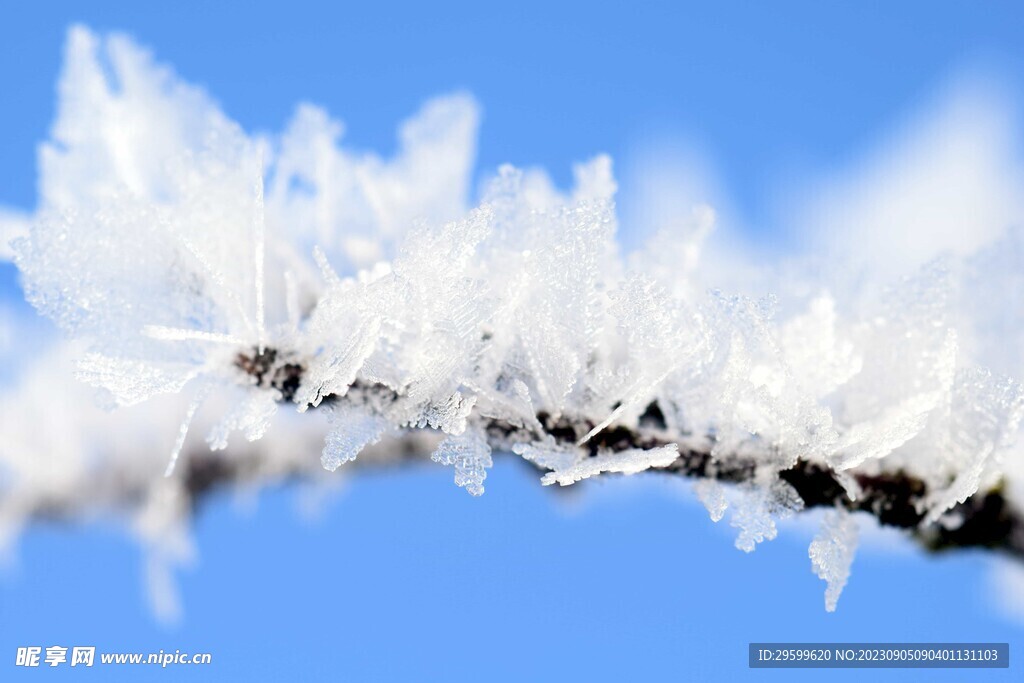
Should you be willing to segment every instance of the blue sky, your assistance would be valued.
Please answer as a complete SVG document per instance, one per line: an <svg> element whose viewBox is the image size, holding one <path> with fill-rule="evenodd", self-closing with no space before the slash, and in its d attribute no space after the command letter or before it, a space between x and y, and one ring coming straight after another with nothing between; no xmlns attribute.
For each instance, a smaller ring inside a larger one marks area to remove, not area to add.
<svg viewBox="0 0 1024 683"><path fill-rule="evenodd" d="M144 600L141 552L112 523L33 529L21 540L16 565L0 578L0 668L18 645L93 644L106 651L188 650L213 652L213 669L50 671L32 676L64 675L106 680L214 676L219 680L314 678L409 680L640 679L689 680L779 679L793 674L746 669L746 644L751 641L1010 641L1013 652L1024 645L1024 628L1002 616L987 596L989 561L971 553L932 559L913 552L861 551L836 614L822 610L823 584L810 573L806 530L794 529L748 556L734 549L729 527L715 524L673 484L654 478L600 482L566 502L512 462L499 464L480 501L452 486L448 470L429 468L358 478L311 523L295 513L296 488L271 491L244 515L226 498L214 500L197 521L198 566L180 576L186 616L177 627L157 623ZM1018 94L1024 86L1023 13L1002 2L967 11L951 3L783 3L716 3L713 10L650 2L631 8L570 3L330 4L97 3L7 6L0 36L0 204L33 207L36 145L49 130L64 30L72 22L129 32L188 80L202 85L248 130L280 130L299 100L315 101L346 122L349 143L387 153L394 147L393 126L431 95L462 88L473 93L485 109L477 164L481 174L503 162L545 166L564 184L572 162L606 151L623 164L640 148L666 138L687 140L711 161L744 223L769 241L781 234L774 208L790 177L845 165L963 69L985 70ZM957 672L930 671L919 680L964 680ZM3 296L17 297L8 269L3 278ZM880 671L874 678L914 678L914 673ZM984 677L1008 681L1014 671L993 671Z"/></svg>

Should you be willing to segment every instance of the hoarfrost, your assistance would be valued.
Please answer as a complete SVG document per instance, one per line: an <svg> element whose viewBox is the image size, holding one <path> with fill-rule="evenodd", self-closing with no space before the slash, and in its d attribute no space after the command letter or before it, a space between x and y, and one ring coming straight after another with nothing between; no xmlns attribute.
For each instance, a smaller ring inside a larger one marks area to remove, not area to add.
<svg viewBox="0 0 1024 683"><path fill-rule="evenodd" d="M543 476L541 481L544 486L556 483L562 486L568 486L585 479L607 472L634 474L653 468L668 467L678 458L678 444L670 444L661 447L650 449L632 449L616 452L603 452L591 457L580 451L570 463L557 462L550 460L546 461L560 466Z"/></svg>
<svg viewBox="0 0 1024 683"><path fill-rule="evenodd" d="M820 578L826 581L825 604L827 611L835 611L839 597L848 580L857 544L858 536L857 523L851 514L842 508L828 511L824 516L820 530L810 545L809 554L813 569Z"/></svg>
<svg viewBox="0 0 1024 683"><path fill-rule="evenodd" d="M329 419L333 429L327 435L322 454L321 461L324 468L332 472L345 463L353 461L363 449L379 441L389 427L387 421L380 416L370 414L363 410L352 406L330 408Z"/></svg>
<svg viewBox="0 0 1024 683"><path fill-rule="evenodd" d="M271 419L277 411L277 396L272 392L251 390L237 402L236 406L230 410L212 430L207 438L211 450L221 450L227 448L229 435L235 431L241 431L248 441L255 441L262 438L269 426Z"/></svg>
<svg viewBox="0 0 1024 683"><path fill-rule="evenodd" d="M761 477L768 481L759 485L746 485L739 492L739 500L733 509L730 525L740 530L735 543L737 548L745 552L753 552L758 543L768 540L772 540L778 535L776 520L786 519L803 508L803 502L793 487L780 479Z"/></svg>
<svg viewBox="0 0 1024 683"><path fill-rule="evenodd" d="M694 483L694 489L700 501L704 505L708 512L712 521L717 522L723 518L728 506L724 488L720 483L712 479L701 479Z"/></svg>
<svg viewBox="0 0 1024 683"><path fill-rule="evenodd" d="M539 443L518 443L512 446L513 452L542 468L554 471L567 471L574 467L581 456L575 446L561 446L555 443L553 438L549 438Z"/></svg>
<svg viewBox="0 0 1024 683"><path fill-rule="evenodd" d="M486 470L492 466L491 449L484 435L477 430L469 430L459 435L452 435L445 439L431 457L432 460L446 466L453 466L455 470L455 483L460 487L464 487L472 496L481 496L484 492L483 483L487 475Z"/></svg>
<svg viewBox="0 0 1024 683"><path fill-rule="evenodd" d="M51 352L62 368L78 357L78 377L164 435L144 450L173 456L151 470L172 472L193 420L209 432L209 447L224 450L233 431L280 446L269 426L280 404L294 404L275 418L310 443L321 438L306 409L322 406L332 416L321 463L332 471L389 433L443 438L432 459L455 468L456 484L479 496L494 451L511 451L545 471L541 482L566 486L597 475L689 466L702 477L696 492L716 522L731 508L739 548L748 551L777 534L776 522L804 505L782 474L800 465L822 473L855 500L866 477L897 474L914 478L928 493L915 503L925 525L951 522L950 509L980 491L1004 490L1015 505L1024 506L1024 470L1017 438L1024 409L1024 319L1016 296L1024 269L1024 231L1010 229L995 241L918 263L900 279L847 271L842 264L773 263L765 254L714 256L713 210L700 206L680 226L664 226L647 246L624 258L617 238L616 182L606 155L574 167L575 187L559 191L543 171L501 167L483 186L478 207L469 206L478 106L465 94L435 98L400 127L398 152L390 160L342 147L343 125L315 106L301 104L282 136L252 137L224 115L206 94L182 81L123 36L100 37L78 26L69 33L57 120L40 153L40 204L33 217L0 210L0 236L10 237L29 301L76 341ZM148 462L133 468L104 418L67 406L68 434L31 434L19 421L46 402L39 382L55 380L38 368L5 399L3 461L28 493L4 509L13 518L27 515L33 501L65 498L88 481L83 463L106 446L117 455L110 466L158 502L181 494L172 475L163 494L145 487ZM844 512L834 512L811 549L815 570L829 582L826 604L833 609L851 560L856 530ZM289 448L267 446L272 471L294 470ZM61 464L47 478L32 463L36 452L49 452ZM220 458L248 448L233 442ZM166 419L144 412L156 402Z"/></svg>
<svg viewBox="0 0 1024 683"><path fill-rule="evenodd" d="M130 406L143 401L157 394L179 392L192 377L194 373L187 371L183 372L178 368L165 369L141 361L119 358L110 358L97 353L89 353L81 359L76 376L83 382L106 389L111 394L117 406Z"/></svg>

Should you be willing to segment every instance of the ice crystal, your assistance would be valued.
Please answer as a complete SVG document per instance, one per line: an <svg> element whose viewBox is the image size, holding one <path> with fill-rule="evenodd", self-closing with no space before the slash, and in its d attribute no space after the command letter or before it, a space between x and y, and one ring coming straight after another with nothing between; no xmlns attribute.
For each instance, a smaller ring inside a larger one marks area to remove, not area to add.
<svg viewBox="0 0 1024 683"><path fill-rule="evenodd" d="M547 485L556 483L566 486L605 472L633 474L652 468L666 467L672 464L678 456L678 447L675 443L649 450L639 449L632 449L616 452L600 453L592 458L583 453L579 453L568 466L560 467L542 477L542 484Z"/></svg>
<svg viewBox="0 0 1024 683"><path fill-rule="evenodd" d="M723 517L728 507L728 503L725 494L724 487L718 482L712 479L703 479L695 482L694 488L698 498L706 508L713 522L719 522Z"/></svg>
<svg viewBox="0 0 1024 683"><path fill-rule="evenodd" d="M481 496L484 492L483 483L487 475L486 470L492 466L491 449L484 435L473 429L462 434L450 436L444 440L431 457L434 461L447 466L453 466L455 470L455 482L458 486L463 487L473 496Z"/></svg>
<svg viewBox="0 0 1024 683"><path fill-rule="evenodd" d="M332 428L326 438L321 460L324 468L333 471L343 464L354 460L363 449L379 441L389 427L387 421L380 416L371 414L360 408L348 406L331 409L330 418Z"/></svg>
<svg viewBox="0 0 1024 683"><path fill-rule="evenodd" d="M276 412L278 396L273 391L263 392L248 391L236 404L215 426L207 438L211 450L221 450L227 447L229 434L235 431L242 431L248 441L255 441L262 438L269 426L270 421Z"/></svg>
<svg viewBox="0 0 1024 683"><path fill-rule="evenodd" d="M803 502L792 486L782 480L769 478L767 482L759 485L749 485L740 491L739 502L735 507L729 524L739 529L739 533L735 542L736 547L745 552L753 552L758 543L776 538L778 532L775 520L788 518L803 507Z"/></svg>
<svg viewBox="0 0 1024 683"><path fill-rule="evenodd" d="M842 509L828 511L823 519L820 531L810 545L809 552L813 569L818 576L827 582L825 597L826 610L834 612L840 595L848 580L858 540L857 522L849 513Z"/></svg>

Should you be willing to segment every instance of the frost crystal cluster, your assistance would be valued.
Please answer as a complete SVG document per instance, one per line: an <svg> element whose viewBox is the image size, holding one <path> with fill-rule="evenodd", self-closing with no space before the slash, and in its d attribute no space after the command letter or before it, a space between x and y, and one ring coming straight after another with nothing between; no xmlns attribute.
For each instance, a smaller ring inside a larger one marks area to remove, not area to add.
<svg viewBox="0 0 1024 683"><path fill-rule="evenodd" d="M76 487L99 468L114 473L91 493L112 503L115 477L137 489L140 534L173 558L188 555L187 541L172 544L200 463L216 462L247 481L305 469L314 442L326 470L351 467L366 457L395 457L409 438L471 495L483 495L494 456L517 454L541 471L543 484L567 486L598 475L658 470L696 478L698 495L716 521L728 516L742 551L776 535L778 521L808 506L831 506L809 552L815 572L828 582L825 605L832 610L851 570L859 511L930 538L967 524L965 500L997 490L1022 502L1010 459L1024 408L1019 300L1024 237L1013 231L978 251L933 260L891 281L874 282L842 268L756 259L730 267L702 253L715 215L699 206L687 221L662 226L645 247L628 254L620 247L611 160L601 155L576 167L574 188L558 191L542 172L501 167L469 202L478 109L467 95L434 99L401 128L398 154L387 160L341 147L342 125L315 106L302 105L282 135L248 135L200 91L182 82L124 37L100 38L78 27L70 33L57 122L40 153L40 200L34 216L5 219L28 300L73 340L39 352L42 360L4 400L4 522L29 516L45 501L77 501ZM68 389L69 431L45 443L17 418L54 400L40 388L69 366L117 412L93 419L79 390ZM1015 348L991 347L993 330L1016 337Z"/></svg>

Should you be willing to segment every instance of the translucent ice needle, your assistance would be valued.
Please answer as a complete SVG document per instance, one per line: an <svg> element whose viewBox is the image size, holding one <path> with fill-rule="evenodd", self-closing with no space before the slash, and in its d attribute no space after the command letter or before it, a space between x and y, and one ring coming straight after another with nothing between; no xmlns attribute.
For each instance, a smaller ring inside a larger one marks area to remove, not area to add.
<svg viewBox="0 0 1024 683"><path fill-rule="evenodd" d="M188 431L196 413L209 394L210 388L210 384L204 384L197 392L189 406L179 428L179 432L167 466L164 473L164 477L170 477L174 471L181 452L183 448Z"/></svg>
<svg viewBox="0 0 1024 683"><path fill-rule="evenodd" d="M330 264L326 256L323 251L319 246L315 246L313 250L313 257L325 280L332 286L340 284L341 280L337 273Z"/></svg>
<svg viewBox="0 0 1024 683"><path fill-rule="evenodd" d="M255 184L254 240L255 264L255 294L257 337L259 353L263 353L265 341L264 267L265 263L265 229L264 206L263 162L261 150L259 157L258 172Z"/></svg>
<svg viewBox="0 0 1024 683"><path fill-rule="evenodd" d="M174 328L155 325L146 325L142 330L143 334L151 338L169 341L182 341L191 340L238 345L243 345L244 341L231 335L179 328Z"/></svg>

